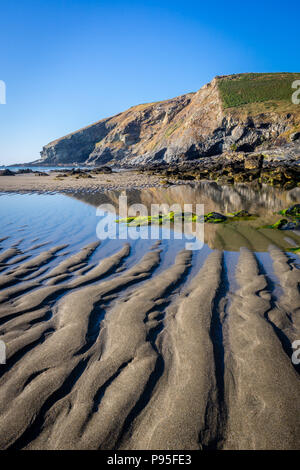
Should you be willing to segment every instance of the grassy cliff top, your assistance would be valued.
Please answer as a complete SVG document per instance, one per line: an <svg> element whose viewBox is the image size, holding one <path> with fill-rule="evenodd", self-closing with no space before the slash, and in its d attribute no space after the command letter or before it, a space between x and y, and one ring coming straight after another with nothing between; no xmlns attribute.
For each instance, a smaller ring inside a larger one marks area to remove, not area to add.
<svg viewBox="0 0 300 470"><path fill-rule="evenodd" d="M256 109L260 112L280 111L282 107L287 108L295 112L300 112L300 105L296 105L292 103L292 95L296 90L292 88L292 83L296 80L300 80L300 73L248 73L236 75L217 77L218 86L224 109L242 107L247 107L253 111Z"/></svg>

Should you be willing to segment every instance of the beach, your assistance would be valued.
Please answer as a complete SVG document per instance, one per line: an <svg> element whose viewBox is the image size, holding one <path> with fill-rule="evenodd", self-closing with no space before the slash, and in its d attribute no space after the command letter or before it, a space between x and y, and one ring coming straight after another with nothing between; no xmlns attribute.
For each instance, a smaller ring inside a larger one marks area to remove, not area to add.
<svg viewBox="0 0 300 470"><path fill-rule="evenodd" d="M200 252L186 250L184 240L97 240L95 233L95 209L104 196L86 193L67 195L6 193L1 195L4 229L0 245L0 339L6 344L7 364L0 366L0 449L92 449L121 450L266 449L295 449L299 447L299 367L292 362L292 344L300 335L299 257L278 247L270 230L261 230L254 241L254 228L239 229L236 241L232 240L233 228L228 228L231 245L215 246L223 229L208 226L206 243ZM248 195L248 205L255 204L249 193L223 188L223 196L213 183L196 192L195 188L188 186L134 192L135 200L144 203L167 199L199 200L206 194L208 207L222 208L224 202ZM268 193L254 194L264 218L279 198L270 189ZM297 189L281 195L283 207L297 195ZM103 199L113 201L118 194L108 191Z"/></svg>
<svg viewBox="0 0 300 470"><path fill-rule="evenodd" d="M0 454L11 461L12 451L23 460L65 451L97 451L98 466L119 465L144 470L151 466L198 465L224 459L255 456L261 461L261 451L300 450L300 82L299 59L299 4L277 5L272 2L178 2L20 1L2 3L0 36L5 47L1 56L0 101Z"/></svg>
<svg viewBox="0 0 300 470"><path fill-rule="evenodd" d="M22 174L18 174L11 176L0 176L0 191L11 192L30 192L34 191L41 192L65 192L82 191L95 192L104 190L129 189L158 186L162 180L158 176L148 175L135 171L121 171L108 174L102 174L93 175L88 178L81 177L77 175L64 177L62 172L50 172L49 174L45 172L43 176L34 173Z"/></svg>
<svg viewBox="0 0 300 470"><path fill-rule="evenodd" d="M40 271L63 247L56 247L16 267L12 263L8 273L1 276L1 301L0 310L2 338L7 344L9 370L0 379L0 448L51 449L202 449L216 448L231 449L295 449L299 444L299 423L298 414L299 378L281 343L281 335L286 335L290 340L299 337L299 323L290 321L285 312L296 318L300 296L295 293L300 274L279 250L272 248L271 255L283 281L283 300L272 308L272 297L267 290L268 279L260 273L256 257L245 249L241 251L236 271L239 287L228 309L228 320L224 320L227 295L223 277L224 262L221 252L212 252L191 284L181 294L175 295L176 287L182 283L191 264L192 252L183 251L178 254L172 266L152 279L151 274L160 264L160 250L155 249L145 254L139 262L115 277L109 278L109 273L116 273L130 252L128 245L86 272L85 263L98 244L91 244L43 275ZM112 298L113 305L103 320L104 314ZM219 334L223 335L222 346L216 341ZM6 260L15 254L6 252ZM48 320L49 308L54 314Z"/></svg>

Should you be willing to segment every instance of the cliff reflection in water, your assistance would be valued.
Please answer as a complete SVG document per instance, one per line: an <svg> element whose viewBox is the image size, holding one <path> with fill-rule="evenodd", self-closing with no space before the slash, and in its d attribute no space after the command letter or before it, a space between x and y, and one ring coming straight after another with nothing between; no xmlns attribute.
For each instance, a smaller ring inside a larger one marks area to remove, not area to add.
<svg viewBox="0 0 300 470"><path fill-rule="evenodd" d="M151 210L151 204L180 204L182 208L186 204L204 204L205 213L213 211L225 214L243 209L259 216L254 220L233 222L222 224L205 224L205 242L213 249L219 249L229 251L238 251L242 246L247 247L253 251L267 251L270 244L275 244L286 251L291 247L300 245L300 234L292 231L284 231L259 228L265 225L272 224L280 218L277 212L300 201L300 187L287 191L265 185L259 186L242 184L232 186L220 185L214 182L202 182L194 185L184 185L172 186L167 188L159 187L127 191L109 191L102 193L82 193L70 194L70 196L96 207L105 203L112 204L118 214L118 199L120 195L126 194L128 201L128 205L139 203L146 205L150 216Z"/></svg>

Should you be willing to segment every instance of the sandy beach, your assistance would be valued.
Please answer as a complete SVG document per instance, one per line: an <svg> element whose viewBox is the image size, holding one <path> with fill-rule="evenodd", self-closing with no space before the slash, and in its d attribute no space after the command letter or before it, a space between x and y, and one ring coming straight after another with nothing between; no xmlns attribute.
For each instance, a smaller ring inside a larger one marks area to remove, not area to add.
<svg viewBox="0 0 300 470"><path fill-rule="evenodd" d="M236 290L229 289L224 252L216 250L209 254L190 281L186 282L195 255L190 251L180 251L167 269L159 270L164 250L159 241L129 266L131 247L126 243L109 256L101 256L98 263L90 265L89 258L102 248L100 242L93 242L60 261L60 257L67 249L66 244L43 249L35 257L36 243L23 253L17 243L0 252L0 309L1 339L7 344L7 366L0 368L0 449L294 449L299 448L299 375L291 360L290 342L300 337L299 313L300 296L297 288L300 278L296 263L272 244L269 249L274 271L280 281L281 296L277 297L256 255L245 248L240 249L234 271Z"/></svg>
<svg viewBox="0 0 300 470"><path fill-rule="evenodd" d="M13 176L0 176L0 191L9 192L58 192L81 191L95 192L104 190L131 189L153 187L161 184L161 178L153 175L148 175L133 171L121 171L108 174L100 174L94 175L89 178L84 178L76 176L71 176L63 177L61 172L51 172L46 176L39 176L35 174L17 174Z"/></svg>

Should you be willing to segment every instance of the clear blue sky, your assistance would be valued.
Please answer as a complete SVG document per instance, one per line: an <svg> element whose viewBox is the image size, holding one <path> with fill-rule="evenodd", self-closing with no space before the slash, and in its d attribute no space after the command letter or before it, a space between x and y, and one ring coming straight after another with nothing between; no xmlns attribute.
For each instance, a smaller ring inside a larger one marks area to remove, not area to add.
<svg viewBox="0 0 300 470"><path fill-rule="evenodd" d="M0 105L0 164L31 161L38 158L42 146L54 139L100 119L117 113L135 104L170 98L197 89L217 75L245 72L258 72L299 71L299 4L295 1L210 1L152 1L40 0L1 1L0 43L1 47L0 79L7 83L7 105Z"/></svg>

